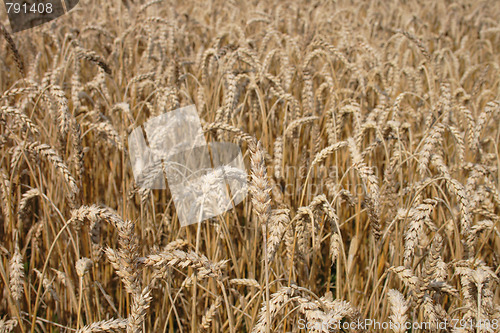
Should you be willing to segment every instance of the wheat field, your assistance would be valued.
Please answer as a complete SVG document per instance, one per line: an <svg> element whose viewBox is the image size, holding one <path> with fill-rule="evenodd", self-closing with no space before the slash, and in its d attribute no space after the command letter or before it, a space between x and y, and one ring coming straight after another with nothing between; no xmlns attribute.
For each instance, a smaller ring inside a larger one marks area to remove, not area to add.
<svg viewBox="0 0 500 333"><path fill-rule="evenodd" d="M6 13L1 10L0 67L0 332L253 332L500 332L500 58L500 1L321 1L195 1L81 0L76 9L52 22L11 35ZM136 186L127 141L131 131L153 117L194 103L208 142L231 142L240 145L248 174L249 192L243 202L221 215L182 228L169 189L153 190Z"/></svg>

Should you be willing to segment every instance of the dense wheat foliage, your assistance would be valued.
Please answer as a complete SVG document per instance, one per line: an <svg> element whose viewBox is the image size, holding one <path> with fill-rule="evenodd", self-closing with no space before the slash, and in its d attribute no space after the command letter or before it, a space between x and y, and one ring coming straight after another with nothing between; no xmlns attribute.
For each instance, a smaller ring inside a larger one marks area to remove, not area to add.
<svg viewBox="0 0 500 333"><path fill-rule="evenodd" d="M0 44L0 332L353 332L498 332L500 328L500 60L500 2L496 1L339 1L129 1L82 0L71 13L39 27L11 35L3 11ZM232 210L202 223L181 227L169 190L147 190L135 185L128 148L128 134L150 118L190 104L196 105L208 142L227 141L240 145L248 172L248 197ZM322 327L320 323L354 323L367 319L392 323L393 327ZM428 327L405 328L405 323L431 323Z"/></svg>

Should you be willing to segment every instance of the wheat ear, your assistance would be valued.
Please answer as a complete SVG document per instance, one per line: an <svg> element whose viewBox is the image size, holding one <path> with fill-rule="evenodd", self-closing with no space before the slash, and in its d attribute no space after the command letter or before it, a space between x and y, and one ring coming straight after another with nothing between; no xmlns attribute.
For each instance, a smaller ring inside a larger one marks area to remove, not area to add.
<svg viewBox="0 0 500 333"><path fill-rule="evenodd" d="M127 328L128 323L127 319L110 319L108 320L98 321L84 327L78 330L77 333L94 333L103 332L108 333L121 332Z"/></svg>
<svg viewBox="0 0 500 333"><path fill-rule="evenodd" d="M24 289L23 284L24 286L24 268L21 255L19 251L19 247L17 243L16 243L13 256L10 261L10 273L9 284L11 292L13 297L16 302L20 302L23 295Z"/></svg>
<svg viewBox="0 0 500 333"><path fill-rule="evenodd" d="M0 31L4 37L8 44L9 48L11 51L14 57L15 62L18 68L18 69L22 76L25 76L24 65L23 61L21 57L14 41L10 34L7 30L4 25L0 23Z"/></svg>

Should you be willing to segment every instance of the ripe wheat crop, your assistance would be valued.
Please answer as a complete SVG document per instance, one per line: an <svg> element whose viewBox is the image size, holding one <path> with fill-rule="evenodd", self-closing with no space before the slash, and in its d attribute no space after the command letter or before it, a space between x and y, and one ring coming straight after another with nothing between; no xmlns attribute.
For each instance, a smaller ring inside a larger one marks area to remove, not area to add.
<svg viewBox="0 0 500 333"><path fill-rule="evenodd" d="M255 1L81 0L75 9L55 21L11 35L6 14L0 11L0 287L0 332L254 332L415 332L492 333L500 329L500 1L330 1ZM207 142L228 141L240 146L248 175L248 196L233 209L200 223L181 227L170 189L147 189L134 181L128 144L130 132L152 118L191 104L196 106ZM363 327L367 321L392 324Z"/></svg>

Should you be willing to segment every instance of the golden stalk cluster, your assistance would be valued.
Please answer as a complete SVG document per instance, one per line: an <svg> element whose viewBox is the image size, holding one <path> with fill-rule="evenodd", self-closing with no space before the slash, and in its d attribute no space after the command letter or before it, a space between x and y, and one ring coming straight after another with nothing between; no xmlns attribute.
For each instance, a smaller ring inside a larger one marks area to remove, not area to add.
<svg viewBox="0 0 500 333"><path fill-rule="evenodd" d="M309 332L373 332L373 328L353 325L333 326L373 320L393 323L381 331L407 333L405 323L430 323L426 328L412 328L412 332L500 332L500 76L500 1L330 1L259 1L81 0L74 10L53 22L11 36L4 17L0 26L0 287L0 332L300 332L306 322ZM128 149L128 135L150 118L195 103L207 141L229 141L240 145L248 171L249 190L246 199L232 210L198 224L181 228L170 191L142 188L135 184Z"/></svg>

